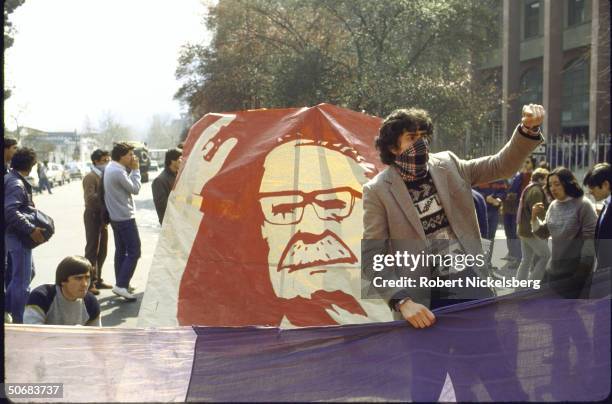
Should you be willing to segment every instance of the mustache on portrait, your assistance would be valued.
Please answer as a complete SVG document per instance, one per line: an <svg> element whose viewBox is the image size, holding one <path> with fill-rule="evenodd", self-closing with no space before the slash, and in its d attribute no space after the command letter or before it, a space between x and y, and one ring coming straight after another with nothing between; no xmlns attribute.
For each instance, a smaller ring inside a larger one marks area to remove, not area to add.
<svg viewBox="0 0 612 404"><path fill-rule="evenodd" d="M318 235L298 231L290 239L282 254L277 267L277 271L286 270L290 273L297 270L312 267L344 263L353 264L358 262L357 258L347 245L334 233L329 230L327 230Z"/></svg>

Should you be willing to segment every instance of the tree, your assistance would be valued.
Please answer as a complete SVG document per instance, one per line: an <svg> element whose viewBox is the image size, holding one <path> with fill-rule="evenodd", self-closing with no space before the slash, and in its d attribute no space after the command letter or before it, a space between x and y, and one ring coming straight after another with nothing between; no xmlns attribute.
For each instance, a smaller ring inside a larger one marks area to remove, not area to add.
<svg viewBox="0 0 612 404"><path fill-rule="evenodd" d="M96 136L100 148L111 150L114 142L123 141L132 139L131 132L129 128L118 121L110 111L105 111L102 116L99 123L99 132Z"/></svg>
<svg viewBox="0 0 612 404"><path fill-rule="evenodd" d="M97 128L94 125L89 116L90 115L86 115L83 120L83 122L81 126L81 133L86 135L93 134L97 132Z"/></svg>
<svg viewBox="0 0 612 404"><path fill-rule="evenodd" d="M156 114L151 118L151 122L149 126L147 137L147 143L149 148L160 149L165 149L175 147L179 142L181 132L183 128L182 121L178 120L173 120L172 117L166 114L162 115Z"/></svg>
<svg viewBox="0 0 612 404"><path fill-rule="evenodd" d="M14 42L13 37L15 33L15 29L12 23L9 18L10 13L11 14L20 6L26 1L24 0L5 0L4 5L4 51L3 55L5 54L6 50L12 46ZM4 100L7 100L11 94L11 90L8 88L4 88Z"/></svg>
<svg viewBox="0 0 612 404"><path fill-rule="evenodd" d="M497 23L492 0L387 0L379 1L355 0L220 0L209 12L206 22L208 28L214 35L209 46L191 44L183 47L176 76L184 82L174 97L186 104L195 120L210 111L226 111L255 108L297 107L327 102L383 117L397 107L415 105L429 110L436 125L436 136L447 147L463 143L471 125L477 125L496 105L495 89L492 83L474 80L474 67L489 50L497 46L497 36L489 28Z"/></svg>
<svg viewBox="0 0 612 404"><path fill-rule="evenodd" d="M15 123L15 130L12 132L8 131L5 126L5 132L10 133L18 140L22 138L22 131L24 127L23 124L23 117L26 113L28 108L28 103L23 104L19 104L15 112L10 115L11 120Z"/></svg>

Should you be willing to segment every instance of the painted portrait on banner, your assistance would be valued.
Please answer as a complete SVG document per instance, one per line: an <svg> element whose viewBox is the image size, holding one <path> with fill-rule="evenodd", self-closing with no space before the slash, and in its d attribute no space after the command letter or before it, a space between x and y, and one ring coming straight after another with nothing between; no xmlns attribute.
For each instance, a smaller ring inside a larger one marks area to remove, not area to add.
<svg viewBox="0 0 612 404"><path fill-rule="evenodd" d="M362 234L362 185L376 173L377 157L373 145L380 123L378 118L322 103L313 108L244 111L230 114L209 114L192 127L185 145L186 164L181 169L171 196L152 266L138 325L201 325L224 326L262 325L289 327L346 324L392 320L392 314L384 300L360 298L360 246Z"/></svg>

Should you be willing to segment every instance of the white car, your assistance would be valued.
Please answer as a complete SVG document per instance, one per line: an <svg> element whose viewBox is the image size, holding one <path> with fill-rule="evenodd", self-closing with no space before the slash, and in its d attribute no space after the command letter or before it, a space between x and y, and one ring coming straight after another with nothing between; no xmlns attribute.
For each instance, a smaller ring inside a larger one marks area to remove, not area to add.
<svg viewBox="0 0 612 404"><path fill-rule="evenodd" d="M49 162L47 166L47 177L51 185L54 186L63 185L65 181L64 169L61 164Z"/></svg>
<svg viewBox="0 0 612 404"><path fill-rule="evenodd" d="M70 178L82 179L85 175L91 171L91 169L87 163L73 161L68 163L67 163L65 167L69 174Z"/></svg>

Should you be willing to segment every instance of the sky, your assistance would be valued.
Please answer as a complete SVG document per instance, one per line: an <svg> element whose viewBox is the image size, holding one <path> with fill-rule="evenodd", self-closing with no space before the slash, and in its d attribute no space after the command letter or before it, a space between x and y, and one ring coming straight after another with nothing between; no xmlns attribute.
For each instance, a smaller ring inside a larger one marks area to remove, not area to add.
<svg viewBox="0 0 612 404"><path fill-rule="evenodd" d="M82 131L88 118L95 129L103 115L110 113L117 121L132 128L138 137L143 135L155 113L177 118L184 109L173 97L180 85L175 76L180 47L187 43L208 43L210 36L204 25L207 2L200 0L28 0L9 16L16 29L15 42L5 53L5 84L13 93L4 106L5 125L12 131L18 120L19 125L47 131Z"/></svg>

